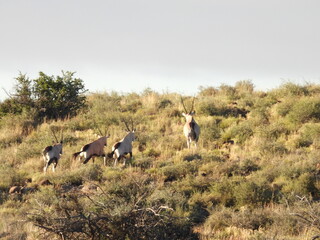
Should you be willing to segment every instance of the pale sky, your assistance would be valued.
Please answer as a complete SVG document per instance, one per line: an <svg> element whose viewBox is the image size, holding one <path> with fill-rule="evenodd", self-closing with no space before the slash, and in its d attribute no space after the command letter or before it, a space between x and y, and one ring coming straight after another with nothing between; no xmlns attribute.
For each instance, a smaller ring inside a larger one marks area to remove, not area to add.
<svg viewBox="0 0 320 240"><path fill-rule="evenodd" d="M49 75L61 75L61 70L77 72L75 76L84 80L86 88L93 92L100 91L141 92L148 87L160 92L165 91L187 94L196 94L200 85L217 87L223 84L233 85L240 80L251 80L257 89L269 90L288 80L301 84L307 82L320 83L320 0L270 0L266 1L246 0L111 0L0 0L0 101L7 97L2 89L11 90L20 71L33 79L42 71Z"/></svg>

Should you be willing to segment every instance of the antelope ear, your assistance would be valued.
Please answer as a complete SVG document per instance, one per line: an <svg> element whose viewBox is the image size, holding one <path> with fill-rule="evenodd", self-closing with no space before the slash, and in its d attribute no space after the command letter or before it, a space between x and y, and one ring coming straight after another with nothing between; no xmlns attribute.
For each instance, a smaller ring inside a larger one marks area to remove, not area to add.
<svg viewBox="0 0 320 240"><path fill-rule="evenodd" d="M181 114L185 117L186 117L186 114L184 113Z"/></svg>
<svg viewBox="0 0 320 240"><path fill-rule="evenodd" d="M137 129L133 129L132 132L134 133L136 130Z"/></svg>
<svg viewBox="0 0 320 240"><path fill-rule="evenodd" d="M195 113L195 111L193 111L189 114L192 115L196 114Z"/></svg>

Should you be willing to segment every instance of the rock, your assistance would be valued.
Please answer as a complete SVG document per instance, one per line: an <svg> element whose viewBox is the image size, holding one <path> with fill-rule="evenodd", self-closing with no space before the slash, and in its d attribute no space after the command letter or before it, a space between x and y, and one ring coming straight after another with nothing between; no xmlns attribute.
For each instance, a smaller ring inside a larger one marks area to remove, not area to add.
<svg viewBox="0 0 320 240"><path fill-rule="evenodd" d="M36 191L37 189L34 187L22 187L21 190L22 195L23 194L32 193Z"/></svg>
<svg viewBox="0 0 320 240"><path fill-rule="evenodd" d="M97 191L97 186L93 184L85 184L81 189L82 192L86 193L94 191Z"/></svg>
<svg viewBox="0 0 320 240"><path fill-rule="evenodd" d="M54 185L47 179L43 179L45 180L40 181L39 185L41 186L52 185Z"/></svg>
<svg viewBox="0 0 320 240"><path fill-rule="evenodd" d="M21 187L19 186L12 186L9 190L9 194L20 193L21 189Z"/></svg>
<svg viewBox="0 0 320 240"><path fill-rule="evenodd" d="M27 184L32 182L32 178L28 178L26 179L25 180L26 185Z"/></svg>

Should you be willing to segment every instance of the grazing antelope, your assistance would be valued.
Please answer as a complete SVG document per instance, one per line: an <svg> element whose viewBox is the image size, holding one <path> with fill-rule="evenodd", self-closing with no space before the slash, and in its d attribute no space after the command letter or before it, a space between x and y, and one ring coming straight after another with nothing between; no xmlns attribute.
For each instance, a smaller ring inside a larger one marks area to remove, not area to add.
<svg viewBox="0 0 320 240"><path fill-rule="evenodd" d="M192 141L194 141L196 147L199 138L200 132L200 128L198 124L195 121L193 117L195 113L194 109L193 111L194 105L194 99L196 98L193 98L191 110L189 111L188 112L181 97L181 101L185 111L186 112L181 114L186 118L186 122L183 129L185 137L187 138L187 145L190 150L190 145Z"/></svg>
<svg viewBox="0 0 320 240"><path fill-rule="evenodd" d="M133 127L133 121L131 121L132 125L132 129L129 128L127 122L123 121L126 127L127 133L127 135L121 140L120 141L115 143L112 148L112 152L108 154L108 157L112 158L113 157L115 159L114 164L114 166L116 166L118 161L120 161L122 157L123 159L124 157L124 161L123 165L125 165L126 161L126 157L125 156L126 154L130 154L130 159L132 159L132 143L135 139L135 130Z"/></svg>
<svg viewBox="0 0 320 240"><path fill-rule="evenodd" d="M103 157L104 161L104 165L106 166L106 155L104 151L104 146L107 146L107 138L109 138L109 134L107 137L105 133L104 136L90 143L83 146L80 151L73 154L73 160L74 160L80 155L79 161L80 160L83 158L84 158L83 164L85 164L92 158L94 163L94 158L97 157ZM103 135L100 130L99 128L99 131L102 136Z"/></svg>
<svg viewBox="0 0 320 240"><path fill-rule="evenodd" d="M62 131L61 134L61 141L59 142L56 136L52 130L51 130L55 138L56 142L55 144L45 147L42 152L43 157L45 164L44 168L44 172L46 172L50 164L54 164L52 166L52 171L55 172L55 169L62 154L62 143L63 145L62 136Z"/></svg>

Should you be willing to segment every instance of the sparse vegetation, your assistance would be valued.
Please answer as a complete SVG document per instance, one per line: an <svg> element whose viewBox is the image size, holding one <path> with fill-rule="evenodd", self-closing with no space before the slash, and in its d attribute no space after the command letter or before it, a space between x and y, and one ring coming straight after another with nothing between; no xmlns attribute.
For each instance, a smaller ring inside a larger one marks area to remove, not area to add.
<svg viewBox="0 0 320 240"><path fill-rule="evenodd" d="M217 88L201 87L195 101L196 120L202 129L197 148L187 149L185 138L182 131L185 120L182 115L181 97L189 98L175 93L160 94L148 88L141 93L120 94L113 92L83 94L84 87L80 79L74 79L72 73L66 73L61 77L51 77L41 73L38 80L30 80L24 75L19 76L14 96L0 104L0 238L16 240L25 239L193 239L207 240L216 239L311 239L320 235L319 215L320 181L320 85L308 84L301 86L289 82L269 92L255 91L251 81L240 81L235 86L223 85ZM125 134L122 118L133 118L136 129L136 140L133 144L133 159L124 166L113 167L113 160L109 159L105 168L102 157L85 165L71 159L74 152L79 151L79 147L96 139L99 133L96 128L107 129L110 135L105 151L110 153L112 143L119 141ZM43 173L43 161L40 151L53 141L50 129L63 130L64 136L63 154L55 172ZM46 81L51 84L70 83L76 92L63 91L63 96L81 96L75 100L80 104L75 106L54 104L44 112L39 110L48 105L39 94L46 92L45 96L62 95L50 88L44 91ZM37 88L30 88L32 84L40 84ZM54 106L61 110L54 114Z"/></svg>

